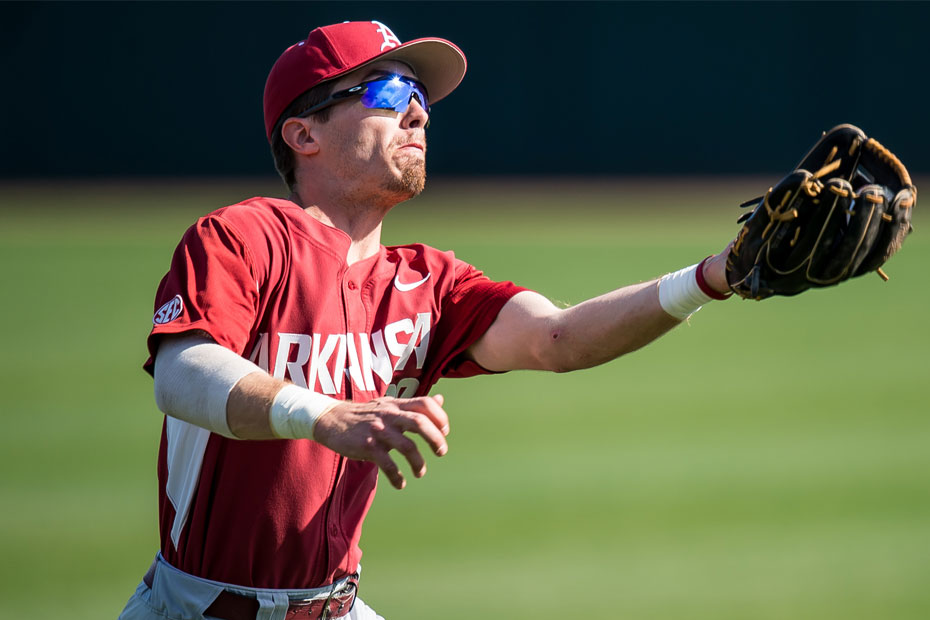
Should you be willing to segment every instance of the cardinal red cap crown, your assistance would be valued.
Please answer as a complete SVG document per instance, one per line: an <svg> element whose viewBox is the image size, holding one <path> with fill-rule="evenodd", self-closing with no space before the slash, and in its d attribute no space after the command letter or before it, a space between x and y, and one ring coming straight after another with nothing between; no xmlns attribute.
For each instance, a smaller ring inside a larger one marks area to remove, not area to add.
<svg viewBox="0 0 930 620"><path fill-rule="evenodd" d="M291 103L310 88L380 60L396 60L408 64L427 89L431 104L445 97L455 89L464 77L467 65L463 52L451 42L440 38L422 38L402 43L386 25L377 21L364 22L348 22L317 28L311 31L306 39L291 46L278 59L269 73L264 90L264 116L266 135L270 142L272 132L281 115Z"/></svg>

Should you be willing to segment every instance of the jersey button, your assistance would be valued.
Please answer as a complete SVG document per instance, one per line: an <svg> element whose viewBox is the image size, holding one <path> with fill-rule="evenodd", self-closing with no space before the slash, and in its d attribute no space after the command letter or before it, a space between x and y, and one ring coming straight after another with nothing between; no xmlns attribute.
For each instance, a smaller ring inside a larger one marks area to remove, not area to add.
<svg viewBox="0 0 930 620"><path fill-rule="evenodd" d="M349 290L356 290L357 286L355 282L353 281L349 281L347 286Z"/></svg>

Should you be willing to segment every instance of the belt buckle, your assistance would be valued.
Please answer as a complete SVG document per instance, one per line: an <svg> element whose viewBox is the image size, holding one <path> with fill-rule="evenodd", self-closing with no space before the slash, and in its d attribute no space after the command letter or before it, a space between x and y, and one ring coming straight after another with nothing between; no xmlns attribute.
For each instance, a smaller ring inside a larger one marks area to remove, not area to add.
<svg viewBox="0 0 930 620"><path fill-rule="evenodd" d="M320 620L328 620L332 617L340 618L344 615L342 612L346 604L354 603L355 596L357 591L358 577L357 573L350 576L346 582L344 589L338 591L334 588L326 599L320 616ZM331 604L335 598L343 599L339 601L339 606L333 613L331 610Z"/></svg>
<svg viewBox="0 0 930 620"><path fill-rule="evenodd" d="M354 602L355 595L357 590L357 576L352 575L342 589L333 588L326 598L316 598L293 601L290 603L286 617L289 620L305 619L310 620L327 620L344 616L343 610L347 604ZM338 608L331 610L332 602L339 602Z"/></svg>

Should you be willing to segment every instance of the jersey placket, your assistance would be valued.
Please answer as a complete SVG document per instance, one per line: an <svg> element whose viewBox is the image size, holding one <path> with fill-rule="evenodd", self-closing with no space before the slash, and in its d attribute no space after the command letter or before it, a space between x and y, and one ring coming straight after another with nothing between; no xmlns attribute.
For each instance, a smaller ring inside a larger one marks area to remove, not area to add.
<svg viewBox="0 0 930 620"><path fill-rule="evenodd" d="M346 471L346 458L340 456L326 517L327 549L330 572L342 568L334 563L334 559L344 557L348 552L351 541L342 528L343 497L340 491ZM348 267L340 272L343 331L347 338L346 347L355 346L347 340L367 331L365 318L366 314L362 300L361 275L357 264ZM363 390L357 390L352 380L347 364L339 380L342 380L344 399L352 401L357 395L366 401ZM333 549L334 543L338 543L338 549ZM353 571L355 567L343 567Z"/></svg>

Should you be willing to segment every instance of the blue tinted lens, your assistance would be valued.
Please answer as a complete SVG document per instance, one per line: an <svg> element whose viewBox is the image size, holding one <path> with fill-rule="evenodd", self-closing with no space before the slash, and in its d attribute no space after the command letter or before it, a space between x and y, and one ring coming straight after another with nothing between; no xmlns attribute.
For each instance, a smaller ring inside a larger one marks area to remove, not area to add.
<svg viewBox="0 0 930 620"><path fill-rule="evenodd" d="M416 83L397 76L390 78L368 82L366 86L366 90L361 99L362 104L369 108L380 109L392 109L399 113L405 112L409 104L411 97L416 96L421 106L425 111L429 111L428 99L424 90Z"/></svg>

